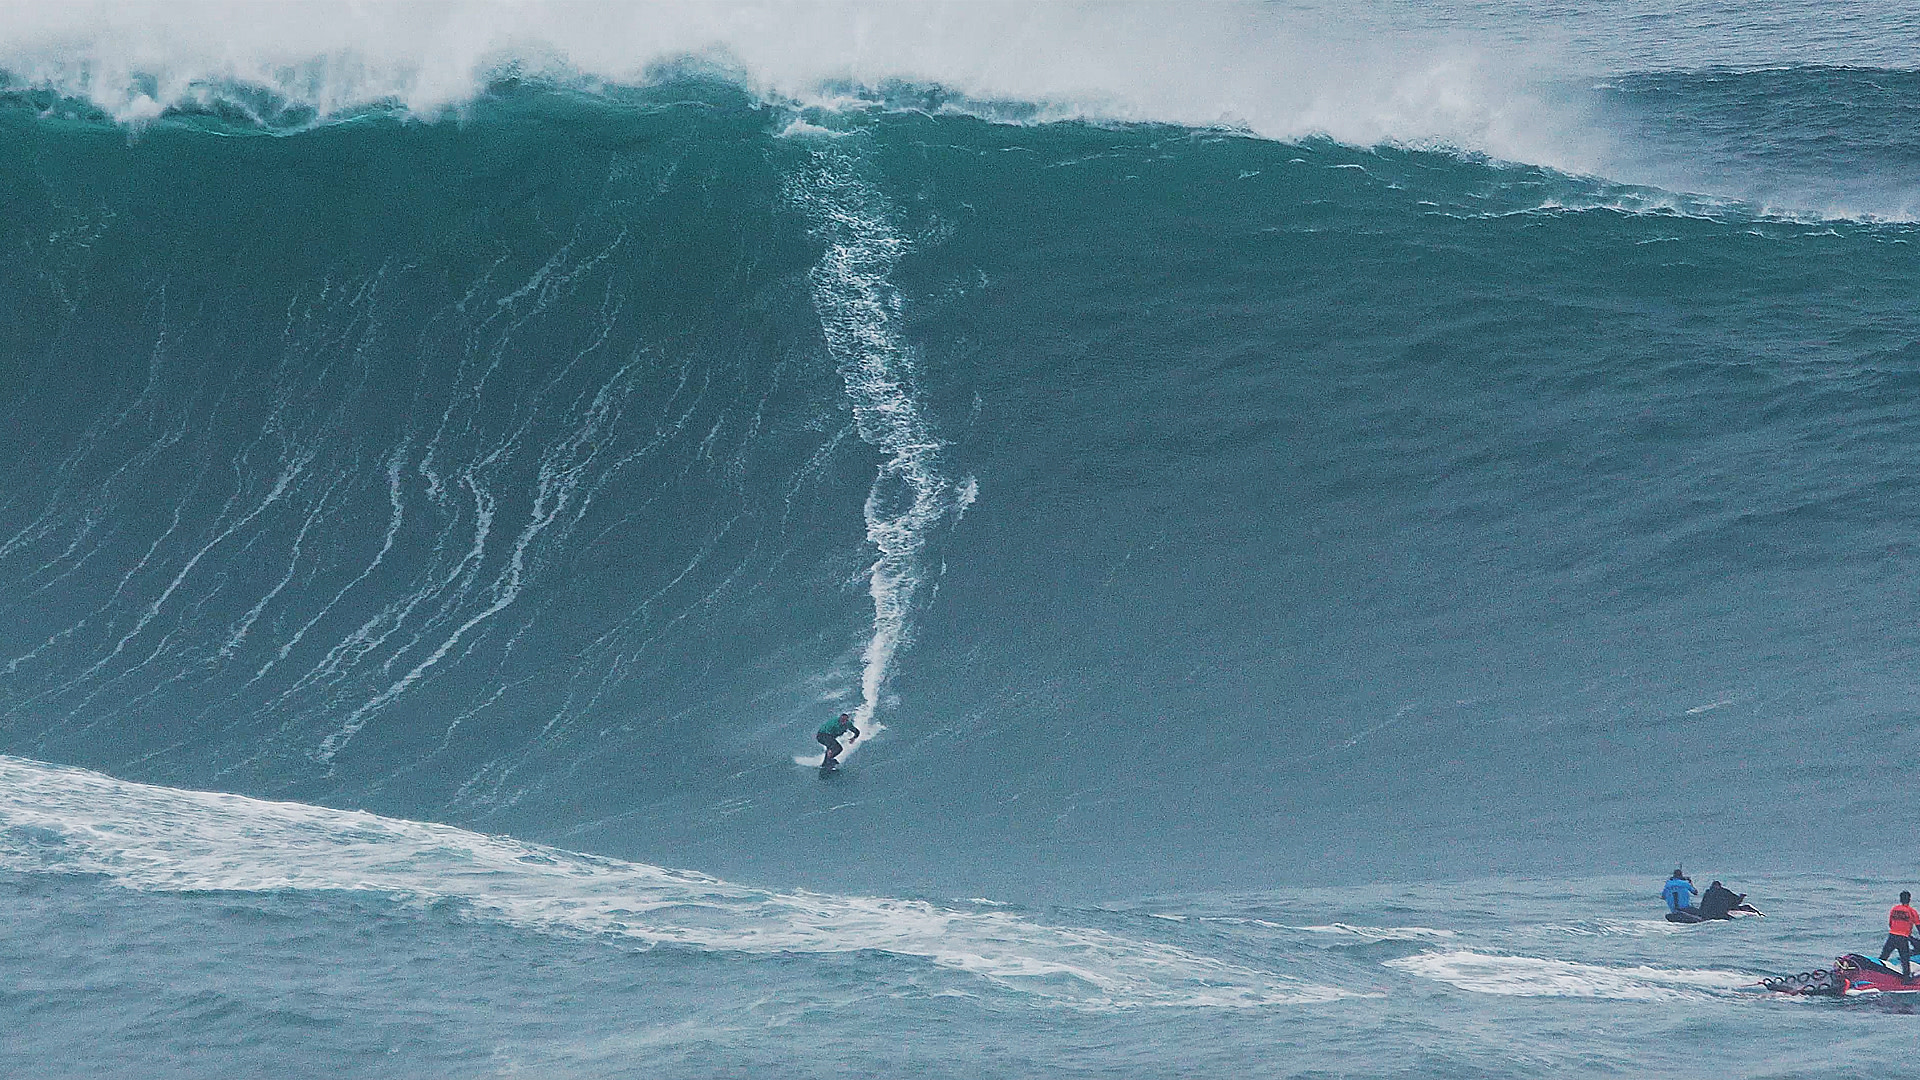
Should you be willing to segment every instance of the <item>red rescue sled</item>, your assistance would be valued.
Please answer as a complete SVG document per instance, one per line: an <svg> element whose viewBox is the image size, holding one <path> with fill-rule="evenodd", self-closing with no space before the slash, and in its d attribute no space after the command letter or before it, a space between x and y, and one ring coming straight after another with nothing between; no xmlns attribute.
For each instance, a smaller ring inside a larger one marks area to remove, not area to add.
<svg viewBox="0 0 1920 1080"><path fill-rule="evenodd" d="M1903 978L1898 970L1870 957L1859 954L1849 954L1837 958L1831 970L1807 972L1767 979L1762 982L1769 990L1798 995L1823 996L1859 996L1883 994L1920 994L1920 973L1912 979Z"/></svg>

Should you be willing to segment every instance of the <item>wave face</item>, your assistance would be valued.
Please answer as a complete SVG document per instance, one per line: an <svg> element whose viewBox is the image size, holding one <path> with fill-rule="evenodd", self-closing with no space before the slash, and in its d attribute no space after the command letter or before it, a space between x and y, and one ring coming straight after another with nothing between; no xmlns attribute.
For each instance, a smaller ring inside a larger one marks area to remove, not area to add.
<svg viewBox="0 0 1920 1080"><path fill-rule="evenodd" d="M1540 859L1610 866L1709 847L1730 857L1823 861L1834 843L1875 859L1884 799L1857 784L1912 722L1912 694L1886 675L1911 654L1916 352L1911 125L1920 90L1910 71L1807 67L1642 72L1585 90L1576 111L1677 178L1655 187L1399 139L1372 146L1172 125L1021 121L938 87L892 84L825 108L682 67L626 87L501 80L438 120L392 106L292 114L278 91L180 96L132 135L94 102L14 71L0 121L0 376L6 485L0 505L0 751L141 779L450 821L723 874L858 889L1103 890L1325 874L1453 874ZM791 763L839 710L885 733L830 782Z"/></svg>

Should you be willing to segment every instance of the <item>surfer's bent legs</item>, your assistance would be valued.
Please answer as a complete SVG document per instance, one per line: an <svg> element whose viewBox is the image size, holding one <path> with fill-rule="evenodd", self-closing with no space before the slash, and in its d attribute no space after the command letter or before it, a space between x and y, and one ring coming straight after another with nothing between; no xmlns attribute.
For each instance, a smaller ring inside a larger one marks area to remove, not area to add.
<svg viewBox="0 0 1920 1080"><path fill-rule="evenodd" d="M825 749L825 756L823 764L834 762L842 749L840 744L834 737L823 733L816 734L816 739Z"/></svg>

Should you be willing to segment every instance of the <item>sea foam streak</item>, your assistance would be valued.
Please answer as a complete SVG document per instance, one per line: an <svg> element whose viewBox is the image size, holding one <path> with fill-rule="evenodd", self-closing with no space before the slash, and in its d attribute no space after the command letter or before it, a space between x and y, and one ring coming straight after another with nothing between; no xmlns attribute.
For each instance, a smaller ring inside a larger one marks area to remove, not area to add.
<svg viewBox="0 0 1920 1080"><path fill-rule="evenodd" d="M1646 966L1605 966L1556 959L1486 954L1463 950L1424 953L1386 961L1384 965L1473 992L1509 996L1546 997L1588 997L1620 1000L1665 1001L1711 990L1724 990L1757 984L1758 976L1722 970L1669 969Z"/></svg>
<svg viewBox="0 0 1920 1080"><path fill-rule="evenodd" d="M1151 1005L1250 1006L1331 1000L1345 993L1099 930L1037 924L1006 912L954 910L919 901L760 890L697 874L575 853L454 828L307 805L131 783L77 769L0 756L0 869L29 873L100 874L121 887L158 892L372 891L407 900L458 899L477 915L539 932L599 934L653 944L742 953L840 953L871 950L925 959L1061 1005L1085 1009Z"/></svg>
<svg viewBox="0 0 1920 1080"><path fill-rule="evenodd" d="M848 754L885 728L873 720L893 657L911 638L913 607L927 576L922 557L934 527L959 518L978 494L974 479L953 480L943 467L944 444L935 434L919 408L913 352L899 336L901 299L891 278L909 244L895 223L895 211L878 192L861 182L856 153L831 143L811 153L810 168L789 185L789 197L810 216L826 249L811 273L812 296L829 350L842 374L861 440L886 453L864 506L867 536L879 555L869 571L869 589L875 607L873 630L862 656L861 701L852 718L864 735L846 748ZM795 757L798 763L820 765L824 755Z"/></svg>

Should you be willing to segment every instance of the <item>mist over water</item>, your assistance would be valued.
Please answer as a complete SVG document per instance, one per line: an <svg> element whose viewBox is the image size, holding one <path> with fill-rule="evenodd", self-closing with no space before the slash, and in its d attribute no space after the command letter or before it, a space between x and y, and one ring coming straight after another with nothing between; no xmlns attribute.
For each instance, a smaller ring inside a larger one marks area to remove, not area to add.
<svg viewBox="0 0 1920 1080"><path fill-rule="evenodd" d="M1894 6L1324 5L59 6L0 15L0 887L25 930L1 943L33 987L9 1006L33 1027L6 1066L26 1071L85 1029L107 1050L158 1050L152 1075L192 1074L204 1049L244 1073L267 1045L352 1075L707 1075L848 1070L974 1076L1154 1072L1175 1060L1230 1075L1337 1074L1416 1011L1432 1026L1383 1076L1598 1075L1655 1068L1623 1047L1750 1046L1741 1068L1794 1070L1792 1040L1846 1028L1842 1058L1880 1037L1872 1017L1783 1011L1751 983L1864 947L1906 859L1892 752L1912 734L1920 318L1915 309L1920 24ZM1753 891L1768 919L1684 933L1656 920L1657 876L1679 860ZM815 727L847 711L866 734L839 773L819 775ZM87 946L96 925L158 951L110 961Z"/></svg>
<svg viewBox="0 0 1920 1080"><path fill-rule="evenodd" d="M497 79L532 79L589 90L651 83L689 65L723 74L769 100L828 105L877 95L1008 118L1222 126L1283 140L1322 135L1347 143L1434 146L1559 169L1824 213L1911 217L1913 188L1849 188L1845 160L1795 161L1787 179L1767 175L1819 136L1791 104L1745 118L1730 146L1664 127L1683 118L1661 109L1621 108L1613 79L1623 74L1807 67L1904 71L1920 51L1920 22L1897 5L1856 4L1842 10L1784 3L1756 10L1715 4L1385 3L1360 8L1312 3L1173 5L1150 4L848 3L646 5L514 4L246 5L192 1L160 9L98 3L19 8L0 18L0 69L13 87L48 89L136 125L180 108L294 127L396 106L423 118L459 113ZM1899 112L1864 89L1824 97L1822 105Z"/></svg>

